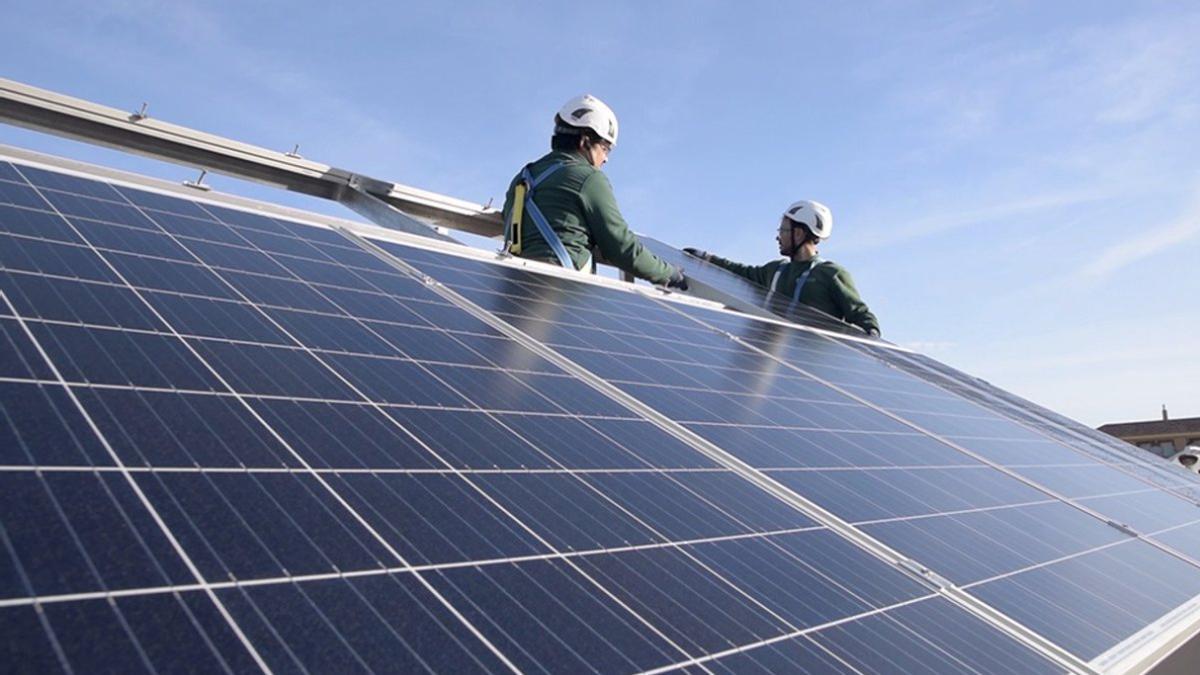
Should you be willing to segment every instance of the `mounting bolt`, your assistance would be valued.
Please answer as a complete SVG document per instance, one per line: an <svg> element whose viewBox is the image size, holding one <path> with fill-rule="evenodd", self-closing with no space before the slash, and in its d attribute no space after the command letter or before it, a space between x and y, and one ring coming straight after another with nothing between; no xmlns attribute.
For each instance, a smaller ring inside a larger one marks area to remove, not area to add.
<svg viewBox="0 0 1200 675"><path fill-rule="evenodd" d="M207 169L201 169L201 172L195 181L183 181L183 185L190 188L202 191L210 191L211 187L203 182L207 173Z"/></svg>
<svg viewBox="0 0 1200 675"><path fill-rule="evenodd" d="M140 109L130 114L129 119L133 122L137 122L147 118L148 103L143 102Z"/></svg>
<svg viewBox="0 0 1200 675"><path fill-rule="evenodd" d="M298 159L302 159L302 157L299 153L299 144L295 144L292 150L283 154L286 156Z"/></svg>

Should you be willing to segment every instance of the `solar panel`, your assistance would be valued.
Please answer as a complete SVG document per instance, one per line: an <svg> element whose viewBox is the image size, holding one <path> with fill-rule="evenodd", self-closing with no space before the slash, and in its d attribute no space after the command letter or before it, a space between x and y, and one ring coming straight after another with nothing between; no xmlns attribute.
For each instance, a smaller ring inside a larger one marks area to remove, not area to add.
<svg viewBox="0 0 1200 675"><path fill-rule="evenodd" d="M1061 672L1105 653L1200 593L1189 548L1175 537L1195 525L1174 508L1182 500L1059 438L1036 433L986 404L895 366L886 347L866 351L833 337L691 303L483 259L456 247L355 229L354 233L229 206L30 165L0 163L0 442L0 617L6 629L0 658L32 669L209 670L652 671ZM1155 498L1153 514L1136 505Z"/></svg>
<svg viewBox="0 0 1200 675"><path fill-rule="evenodd" d="M1069 419L1052 411L1000 389L983 380L973 377L919 354L893 354L882 356L896 367L906 370L970 400L979 402L1038 432L1072 445L1078 450L1134 476L1182 496L1189 501L1200 503L1200 492L1195 483L1179 473L1171 462L1151 454L1135 453L1131 456L1127 443Z"/></svg>

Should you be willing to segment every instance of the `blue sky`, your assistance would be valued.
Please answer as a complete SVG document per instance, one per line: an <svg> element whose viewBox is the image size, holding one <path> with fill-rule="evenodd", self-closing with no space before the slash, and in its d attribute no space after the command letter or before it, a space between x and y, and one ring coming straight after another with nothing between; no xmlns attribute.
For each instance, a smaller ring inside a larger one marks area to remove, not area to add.
<svg viewBox="0 0 1200 675"><path fill-rule="evenodd" d="M358 3L102 0L47 3L9 0L0 32L0 74L23 82L131 110L148 100L153 117L281 150L298 143L307 158L479 202L498 199L516 167L544 152L553 111L572 94L592 92L613 106L621 120L621 141L606 169L626 217L635 229L746 261L770 260L780 211L795 198L821 199L835 212L835 233L821 253L849 267L887 336L1090 424L1154 417L1165 402L1175 417L1200 415L1200 28L1200 6L1176 2L862 2ZM175 179L191 178L191 172L0 125L0 142ZM339 214L337 206L215 177L216 188Z"/></svg>

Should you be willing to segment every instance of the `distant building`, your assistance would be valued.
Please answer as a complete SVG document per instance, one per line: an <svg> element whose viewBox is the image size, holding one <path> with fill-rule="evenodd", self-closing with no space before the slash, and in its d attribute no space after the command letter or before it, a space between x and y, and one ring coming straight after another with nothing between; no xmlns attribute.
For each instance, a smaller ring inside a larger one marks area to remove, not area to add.
<svg viewBox="0 0 1200 675"><path fill-rule="evenodd" d="M1200 446L1200 417L1170 419L1164 406L1161 420L1105 424L1099 427L1098 430L1164 457L1170 457L1182 451L1190 445Z"/></svg>

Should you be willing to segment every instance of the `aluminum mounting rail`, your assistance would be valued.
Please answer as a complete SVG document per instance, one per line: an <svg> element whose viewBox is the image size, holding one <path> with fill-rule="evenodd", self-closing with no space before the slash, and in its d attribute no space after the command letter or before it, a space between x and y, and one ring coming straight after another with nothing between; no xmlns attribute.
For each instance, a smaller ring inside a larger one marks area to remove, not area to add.
<svg viewBox="0 0 1200 675"><path fill-rule="evenodd" d="M475 203L406 186L370 178L303 158L295 154L270 150L158 120L141 111L132 113L9 80L0 78L0 120L31 129L84 141L208 171L267 184L300 193L338 201L360 200L349 192L363 193L407 214L443 227L489 237L501 236L503 225L499 211ZM402 225L407 221L395 219Z"/></svg>
<svg viewBox="0 0 1200 675"><path fill-rule="evenodd" d="M136 112L121 110L9 80L0 78L0 121L82 141L339 202L378 226L429 238L454 241L433 226L489 237L501 237L504 224L499 210L465 200L381 180L308 160L293 152L279 152L154 119L144 108ZM730 279L713 279L711 271L670 245L643 236L643 243L659 256L688 270L691 288L686 294L714 301L764 319L792 321L797 319L764 307L760 291L729 292ZM846 339L870 340L864 336L841 335ZM608 264L597 251L593 252L598 262ZM633 281L626 273L622 280Z"/></svg>

